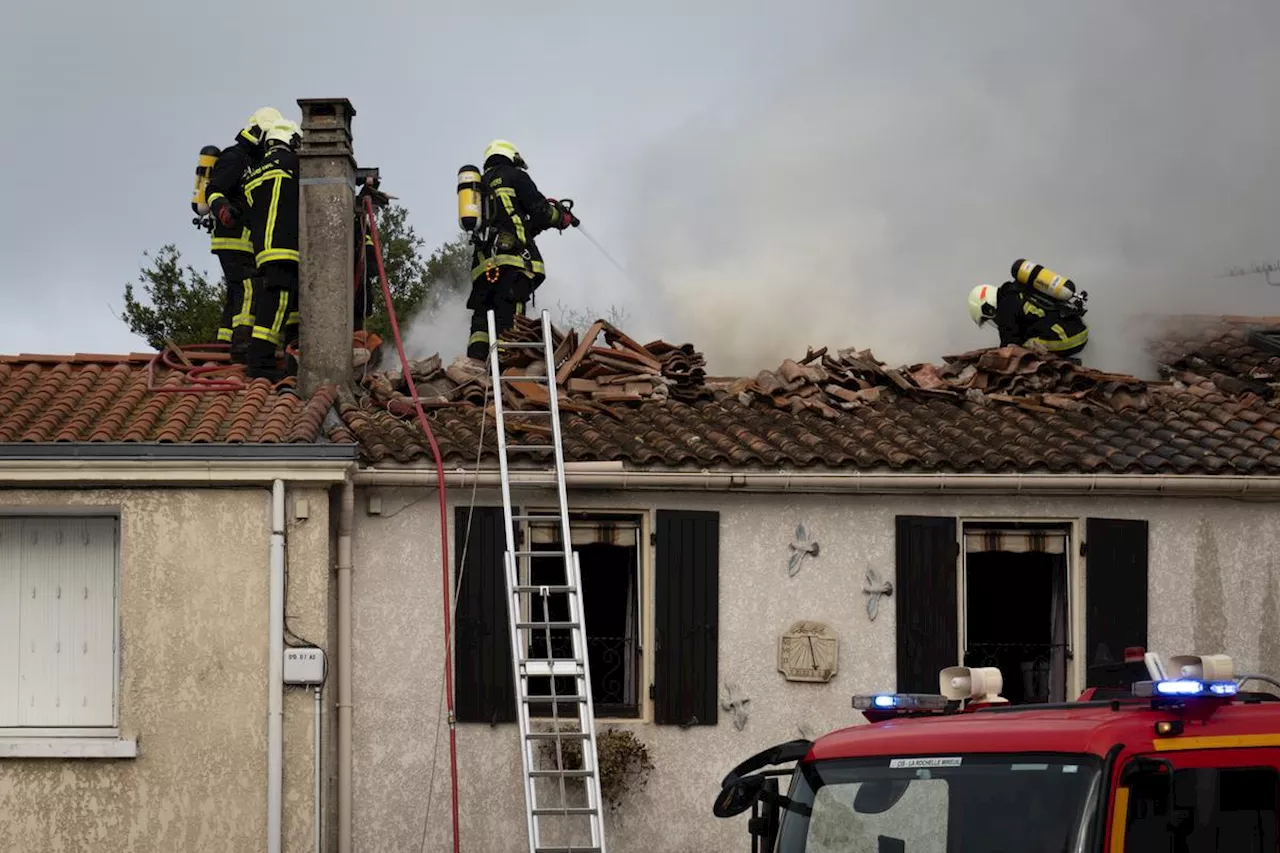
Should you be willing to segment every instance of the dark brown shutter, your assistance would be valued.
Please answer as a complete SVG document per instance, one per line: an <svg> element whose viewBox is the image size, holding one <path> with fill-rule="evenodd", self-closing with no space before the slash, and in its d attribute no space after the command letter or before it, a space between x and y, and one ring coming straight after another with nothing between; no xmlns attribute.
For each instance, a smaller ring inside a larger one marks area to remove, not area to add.
<svg viewBox="0 0 1280 853"><path fill-rule="evenodd" d="M959 664L957 583L958 563L957 521L949 517L896 516L896 577L892 596L896 600L897 642L897 691L936 694L939 688L938 675L942 668Z"/></svg>
<svg viewBox="0 0 1280 853"><path fill-rule="evenodd" d="M1124 681L1117 681L1123 671L1124 649L1130 646L1147 647L1148 591L1148 523L1144 520L1088 518L1086 522L1085 545L1086 571L1085 630L1086 686L1120 686Z"/></svg>
<svg viewBox="0 0 1280 853"><path fill-rule="evenodd" d="M656 517L655 615L656 631L654 700L655 724L712 725L717 724L718 698L718 608L719 516L718 512L658 510Z"/></svg>
<svg viewBox="0 0 1280 853"><path fill-rule="evenodd" d="M507 615L506 588L503 561L506 546L502 507L475 507L471 519L470 537L467 533L469 507L458 507L455 511L454 544L455 567L454 584L459 583L455 628L455 711L458 722L504 723L516 721L515 687Z"/></svg>

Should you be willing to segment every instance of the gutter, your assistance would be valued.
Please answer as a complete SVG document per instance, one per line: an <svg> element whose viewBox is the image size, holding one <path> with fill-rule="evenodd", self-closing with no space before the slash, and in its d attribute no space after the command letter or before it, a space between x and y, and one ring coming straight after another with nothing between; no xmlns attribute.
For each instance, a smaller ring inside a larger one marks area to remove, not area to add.
<svg viewBox="0 0 1280 853"><path fill-rule="evenodd" d="M9 487L23 484L46 485L61 484L72 486L117 484L122 485L152 484L164 486L235 484L268 486L278 480L302 483L335 484L343 482L356 462L353 454L344 458L316 459L261 458L250 455L239 458L176 459L160 457L128 459L75 457L8 459L0 451L0 486Z"/></svg>
<svg viewBox="0 0 1280 853"><path fill-rule="evenodd" d="M566 486L578 489L893 495L1053 495L1206 497L1280 499L1280 476L1200 475L1153 475L941 474L836 472L830 473L784 472L675 472L626 470L612 463L590 464L582 467L566 464ZM437 487L436 470L361 468L353 475L356 485ZM501 483L498 470L470 471L460 468L445 472L447 487L498 487ZM512 487L552 488L555 484L553 471L511 470L509 480Z"/></svg>

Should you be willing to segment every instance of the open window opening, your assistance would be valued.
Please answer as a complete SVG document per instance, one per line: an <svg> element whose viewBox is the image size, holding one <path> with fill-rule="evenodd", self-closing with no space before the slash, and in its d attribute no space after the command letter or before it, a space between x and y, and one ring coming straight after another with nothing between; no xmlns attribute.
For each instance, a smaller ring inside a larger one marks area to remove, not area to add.
<svg viewBox="0 0 1280 853"><path fill-rule="evenodd" d="M1003 694L1013 704L1061 702L1066 700L1068 661L1070 657L1070 622L1068 556L1069 526L1064 524L1015 522L996 524L965 524L964 533L963 665L999 667L1004 677Z"/></svg>
<svg viewBox="0 0 1280 853"><path fill-rule="evenodd" d="M641 654L641 588L640 516L570 514L571 547L578 552L582 583L581 593L592 696L596 717L639 718L640 712ZM548 657L548 634L553 658L571 658L572 632L568 629L538 629L525 632L524 641L530 657ZM564 558L557 553L549 557L533 556L524 559L521 569L525 584L558 584L564 576ZM537 522L527 524L526 537L531 551L562 552L560 524ZM549 614L545 614L538 596L527 596L531 610L527 621L570 621L567 596L556 595L548 597ZM535 696L560 696L574 696L577 692L573 677L541 678L530 678L530 693ZM552 717L552 701L530 703L531 716ZM554 715L576 719L577 709L573 702L559 701Z"/></svg>

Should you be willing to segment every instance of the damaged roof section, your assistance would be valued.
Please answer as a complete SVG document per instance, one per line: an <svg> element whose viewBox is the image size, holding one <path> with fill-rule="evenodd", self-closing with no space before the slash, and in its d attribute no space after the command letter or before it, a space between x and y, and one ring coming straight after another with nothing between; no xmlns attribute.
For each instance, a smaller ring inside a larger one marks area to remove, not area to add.
<svg viewBox="0 0 1280 853"><path fill-rule="evenodd" d="M1226 392L1234 395L1253 393L1267 399L1275 399L1280 389L1280 317L1192 316L1163 319L1158 326L1158 332L1150 336L1147 348L1152 358L1161 365L1162 373L1171 376L1180 373L1189 373L1205 377Z"/></svg>
<svg viewBox="0 0 1280 853"><path fill-rule="evenodd" d="M553 338L556 382L561 388L559 403L562 413L606 411L608 405L673 400L689 403L713 397L705 382L705 358L690 345L675 346L659 340L642 346L606 321L597 320L580 338L576 329L564 333L553 327ZM455 363L446 368L437 354L426 359L410 360L409 369L423 407L429 409L462 405L478 405L488 400L488 363L480 376ZM370 374L363 382L378 403L389 404L393 413L410 413L412 401L401 370ZM504 406L512 409L549 407L548 386L544 381L504 381ZM538 348L511 348L500 357L503 376L546 377L547 367ZM506 341L531 343L541 340L541 323L525 317L517 317L515 328L502 337Z"/></svg>
<svg viewBox="0 0 1280 853"><path fill-rule="evenodd" d="M941 363L889 367L866 350L814 351L750 378L727 380L707 378L701 357L691 345L639 344L608 324L598 322L584 336L555 332L564 454L567 461L617 460L638 467L666 470L714 469L1195 474L1280 474L1280 412L1265 395L1248 390L1236 394L1184 362L1157 382L1101 371L1013 346L947 356ZM467 375L432 358L410 365L446 464L496 464L492 402L485 406L488 376ZM368 377L369 397L359 407L340 403L343 420L368 463L420 464L430 458L399 371ZM549 426L515 414L519 408L546 408L545 384L503 382L510 427L524 446L550 443ZM534 375L547 370L525 350L514 350L502 362L507 375ZM545 467L546 451L513 451L513 466ZM525 319L513 337L536 340L538 325Z"/></svg>
<svg viewBox="0 0 1280 853"><path fill-rule="evenodd" d="M800 361L787 360L775 371L762 371L752 380L743 380L732 387L746 405L758 398L794 413L809 409L829 418L838 417L838 410L850 410L879 401L886 392L921 399L932 398L979 403L990 401L1013 404L1028 410L1050 412L1061 410L1087 411L1093 405L1109 411L1149 407L1148 383L1126 375L1106 373L1013 346L946 356L941 367L928 363L891 369L868 351L843 350L831 356L825 349L810 352Z"/></svg>

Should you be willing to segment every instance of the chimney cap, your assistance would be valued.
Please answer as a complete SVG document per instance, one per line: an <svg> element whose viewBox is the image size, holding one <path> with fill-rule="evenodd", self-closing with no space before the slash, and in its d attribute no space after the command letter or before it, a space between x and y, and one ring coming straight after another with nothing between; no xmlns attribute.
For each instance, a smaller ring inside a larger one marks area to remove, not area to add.
<svg viewBox="0 0 1280 853"><path fill-rule="evenodd" d="M299 98L296 102L300 108L307 112L307 107L313 107L319 105L341 105L348 115L354 116L356 112L350 100L346 98Z"/></svg>

